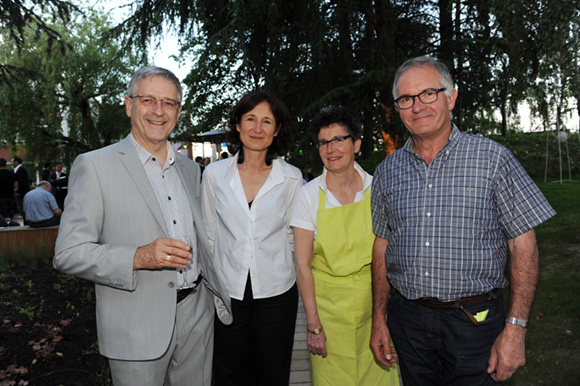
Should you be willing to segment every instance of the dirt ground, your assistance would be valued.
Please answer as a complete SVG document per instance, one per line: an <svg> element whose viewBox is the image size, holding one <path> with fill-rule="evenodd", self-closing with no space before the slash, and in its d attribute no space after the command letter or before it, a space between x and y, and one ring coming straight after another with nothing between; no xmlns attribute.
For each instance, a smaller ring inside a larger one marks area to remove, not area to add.
<svg viewBox="0 0 580 386"><path fill-rule="evenodd" d="M43 262L35 269L19 267L1 268L0 277L0 386L17 385L59 386L110 385L107 362L98 353L96 332L94 288L92 283L57 272L49 262Z"/></svg>

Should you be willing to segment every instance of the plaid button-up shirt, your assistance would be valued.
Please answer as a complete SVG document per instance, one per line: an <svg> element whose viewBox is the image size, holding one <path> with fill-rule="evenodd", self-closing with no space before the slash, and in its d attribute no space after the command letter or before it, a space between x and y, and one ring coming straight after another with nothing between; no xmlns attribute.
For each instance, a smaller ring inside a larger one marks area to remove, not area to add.
<svg viewBox="0 0 580 386"><path fill-rule="evenodd" d="M429 166L414 150L412 139L408 140L404 147L385 159L376 170L371 190L373 229L377 236L389 241L386 251L387 274L391 285L408 299L428 297L446 301L482 294L508 285L503 273L507 256L507 241L527 232L553 216L555 212L520 164L506 147L486 138L460 132L454 124L449 140Z"/></svg>

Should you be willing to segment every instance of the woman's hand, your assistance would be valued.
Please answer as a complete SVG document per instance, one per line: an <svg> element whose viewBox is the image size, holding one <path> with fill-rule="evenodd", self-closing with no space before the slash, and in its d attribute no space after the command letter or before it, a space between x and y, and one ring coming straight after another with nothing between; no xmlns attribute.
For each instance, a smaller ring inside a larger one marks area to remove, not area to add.
<svg viewBox="0 0 580 386"><path fill-rule="evenodd" d="M310 333L307 333L308 337L307 338L307 345L310 352L315 355L320 355L325 358L327 356L326 345L326 335L323 329L318 335Z"/></svg>

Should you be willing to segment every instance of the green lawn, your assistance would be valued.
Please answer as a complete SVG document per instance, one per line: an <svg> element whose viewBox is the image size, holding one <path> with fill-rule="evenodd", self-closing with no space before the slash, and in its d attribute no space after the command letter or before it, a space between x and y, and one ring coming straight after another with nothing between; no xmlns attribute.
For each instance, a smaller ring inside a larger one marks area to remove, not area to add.
<svg viewBox="0 0 580 386"><path fill-rule="evenodd" d="M520 386L547 385L580 385L580 260L580 182L550 183L535 181L557 213L556 216L540 226L536 230L540 254L540 279L535 304L532 312L526 347L526 366L518 371L505 385Z"/></svg>

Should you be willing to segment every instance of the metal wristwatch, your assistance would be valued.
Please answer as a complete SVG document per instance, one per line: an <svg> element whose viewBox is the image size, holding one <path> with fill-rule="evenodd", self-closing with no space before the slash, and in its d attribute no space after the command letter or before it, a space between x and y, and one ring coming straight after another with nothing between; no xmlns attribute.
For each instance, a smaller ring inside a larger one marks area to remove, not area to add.
<svg viewBox="0 0 580 386"><path fill-rule="evenodd" d="M525 320L523 320L513 317L507 317L505 321L507 323L508 323L519 326L524 328L528 328L529 322Z"/></svg>
<svg viewBox="0 0 580 386"><path fill-rule="evenodd" d="M307 332L315 335L319 335L323 330L323 327L321 326L317 328L316 328L313 330L311 330L307 328Z"/></svg>

